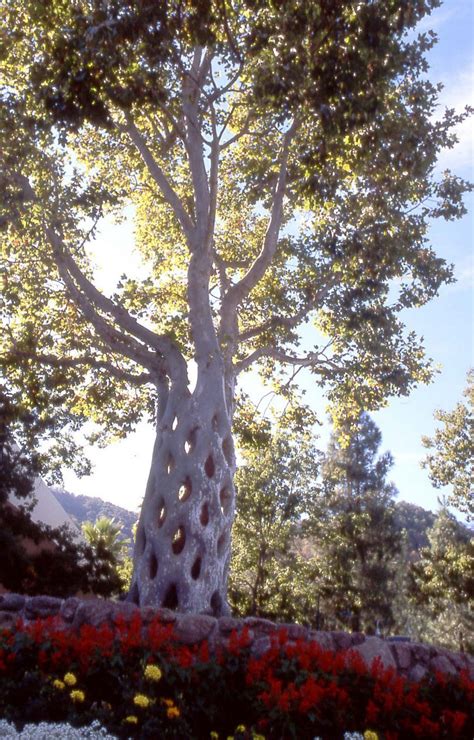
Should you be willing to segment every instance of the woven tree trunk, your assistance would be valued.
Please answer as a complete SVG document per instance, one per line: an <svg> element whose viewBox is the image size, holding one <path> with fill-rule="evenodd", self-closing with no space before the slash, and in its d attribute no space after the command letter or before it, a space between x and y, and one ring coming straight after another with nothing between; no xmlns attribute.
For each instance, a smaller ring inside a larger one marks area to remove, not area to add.
<svg viewBox="0 0 474 740"><path fill-rule="evenodd" d="M229 613L226 594L230 554L230 534L234 513L234 485L235 459L230 420L225 401L224 386L216 367L200 372L195 392L176 398L170 393L158 422L157 435L146 493L137 530L134 558L135 564L129 599L142 606L149 605L167 607L178 611L219 615Z"/></svg>

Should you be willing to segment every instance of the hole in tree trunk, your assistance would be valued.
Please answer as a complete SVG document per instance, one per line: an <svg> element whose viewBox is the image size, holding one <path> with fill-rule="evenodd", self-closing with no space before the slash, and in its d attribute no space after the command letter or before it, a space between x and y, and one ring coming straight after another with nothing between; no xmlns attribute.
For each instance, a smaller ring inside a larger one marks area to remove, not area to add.
<svg viewBox="0 0 474 740"><path fill-rule="evenodd" d="M168 474L172 473L175 468L175 461L173 456L170 452L168 456L167 467L167 472Z"/></svg>
<svg viewBox="0 0 474 740"><path fill-rule="evenodd" d="M227 538L226 532L223 532L219 538L217 544L217 554L220 558L221 557L225 554L225 550L226 546Z"/></svg>
<svg viewBox="0 0 474 740"><path fill-rule="evenodd" d="M173 537L172 542L172 550L174 554L180 554L184 548L186 539L185 528L181 525L176 531Z"/></svg>
<svg viewBox="0 0 474 740"><path fill-rule="evenodd" d="M173 420L172 427L171 427L173 431L175 431L177 427L178 423L178 419L176 415Z"/></svg>
<svg viewBox="0 0 474 740"><path fill-rule="evenodd" d="M188 476L180 487L178 493L179 501L184 502L189 499L192 491L192 485L191 481Z"/></svg>
<svg viewBox="0 0 474 740"><path fill-rule="evenodd" d="M198 556L194 562L192 567L191 570L191 577L196 581L199 577L201 569L201 557Z"/></svg>
<svg viewBox="0 0 474 740"><path fill-rule="evenodd" d="M218 591L216 591L211 595L210 605L214 615L217 617L221 615L222 611L222 599Z"/></svg>
<svg viewBox="0 0 474 740"><path fill-rule="evenodd" d="M149 569L149 575L150 579L154 579L156 576L158 568L158 562L156 557L154 553L152 553L150 558Z"/></svg>
<svg viewBox="0 0 474 740"><path fill-rule="evenodd" d="M166 510L165 503L163 499L160 500L158 519L158 526L160 529L163 525L165 521L166 517Z"/></svg>
<svg viewBox="0 0 474 740"><path fill-rule="evenodd" d="M187 436L185 443L185 450L186 454L190 454L194 450L196 445L196 441L197 427L191 429Z"/></svg>
<svg viewBox="0 0 474 740"><path fill-rule="evenodd" d="M206 474L209 478L212 478L215 472L215 465L214 460L212 456L212 454L210 454L206 460L205 463L204 467Z"/></svg>
<svg viewBox="0 0 474 740"><path fill-rule="evenodd" d="M178 596L176 584L172 583L169 587L163 600L162 605L163 608L167 608L173 610L177 609L178 605Z"/></svg>
<svg viewBox="0 0 474 740"><path fill-rule="evenodd" d="M220 492L220 501L221 511L224 516L228 515L230 513L232 500L232 495L230 491L227 487L223 487Z"/></svg>
<svg viewBox="0 0 474 740"><path fill-rule="evenodd" d="M223 441L222 446L223 453L227 462L230 467L233 461L233 446L231 437L227 436Z"/></svg>
<svg viewBox="0 0 474 740"><path fill-rule="evenodd" d="M138 554L142 555L145 549L146 543L146 537L145 532L143 526L139 526L137 530L136 539L136 543Z"/></svg>
<svg viewBox="0 0 474 740"><path fill-rule="evenodd" d="M218 431L219 424L219 420L217 414L215 414L212 419L212 423L211 421L212 426L212 430L216 432Z"/></svg>
<svg viewBox="0 0 474 740"><path fill-rule="evenodd" d="M128 600L133 603L139 606L139 592L138 585L135 583L131 590L129 594Z"/></svg>
<svg viewBox="0 0 474 740"><path fill-rule="evenodd" d="M208 525L209 521L209 507L207 502L205 503L204 503L201 509L200 518L201 525L204 527Z"/></svg>

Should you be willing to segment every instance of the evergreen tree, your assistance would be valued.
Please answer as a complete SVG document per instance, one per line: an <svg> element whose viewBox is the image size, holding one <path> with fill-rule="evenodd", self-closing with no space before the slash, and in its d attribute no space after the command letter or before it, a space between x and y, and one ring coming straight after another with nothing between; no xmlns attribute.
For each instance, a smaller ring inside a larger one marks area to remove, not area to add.
<svg viewBox="0 0 474 740"><path fill-rule="evenodd" d="M94 578L97 582L107 584L117 592L125 590L130 580L128 570L130 566L130 560L127 556L129 541L122 536L122 526L113 519L102 516L94 522L87 521L82 524L82 532L94 555L94 563L95 567Z"/></svg>
<svg viewBox="0 0 474 740"><path fill-rule="evenodd" d="M245 438L241 440L242 464L237 473L237 512L234 526L233 547L229 585L229 596L233 611L241 615L252 615L287 621L310 621L314 611L314 576L312 565L300 552L298 541L303 535L305 522L317 504L319 454L315 449L310 432L294 428L294 420L288 414L273 431L263 419L253 420L253 425L247 420L245 427Z"/></svg>
<svg viewBox="0 0 474 740"><path fill-rule="evenodd" d="M333 434L322 466L324 507L322 517L314 522L315 546L321 568L319 587L327 617L346 627L374 632L377 628L388 629L393 623L392 602L394 595L395 556L400 552L401 533L396 523L394 503L395 487L385 480L393 461L389 453L376 457L381 440L380 431L367 414L362 413L354 430L346 429L347 443L343 446Z"/></svg>
<svg viewBox="0 0 474 740"><path fill-rule="evenodd" d="M428 533L429 547L421 549L421 558L410 566L410 591L413 602L418 608L418 624L412 624L413 632L424 641L437 643L453 649L467 649L474 653L474 539L471 533L459 524L444 506L440 511L432 527Z"/></svg>

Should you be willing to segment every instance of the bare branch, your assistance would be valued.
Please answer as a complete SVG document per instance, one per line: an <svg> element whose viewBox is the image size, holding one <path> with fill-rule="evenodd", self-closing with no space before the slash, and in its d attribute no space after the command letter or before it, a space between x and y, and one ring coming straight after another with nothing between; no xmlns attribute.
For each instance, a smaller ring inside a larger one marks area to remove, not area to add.
<svg viewBox="0 0 474 740"><path fill-rule="evenodd" d="M189 243L194 228L194 224L164 172L157 162L150 150L144 138L136 126L130 114L126 113L125 115L127 123L125 129L138 150L152 177L157 184L165 200L172 209L181 226Z"/></svg>
<svg viewBox="0 0 474 740"><path fill-rule="evenodd" d="M246 341L256 337L265 332L280 326L291 328L297 326L310 312L316 308L319 303L329 292L335 281L332 281L323 289L319 291L296 313L292 316L273 316L261 324L250 328L241 332L238 337L238 341Z"/></svg>
<svg viewBox="0 0 474 740"><path fill-rule="evenodd" d="M283 138L283 146L280 161L279 173L274 195L272 208L270 217L262 248L258 256L242 279L229 289L224 299L225 310L234 310L251 291L263 276L271 263L276 250L283 213L283 202L286 186L287 165L288 161L290 144L298 127L298 121L295 119Z"/></svg>
<svg viewBox="0 0 474 740"><path fill-rule="evenodd" d="M234 366L237 374L247 369L259 359L265 357L274 359L284 364L289 364L293 366L306 367L311 367L322 374L326 374L328 369L335 370L343 370L335 362L324 356L323 351L311 352L307 355L303 357L297 357L281 351L272 346L268 346L258 348L253 352Z"/></svg>
<svg viewBox="0 0 474 740"><path fill-rule="evenodd" d="M91 357L59 358L53 355L23 352L15 349L14 356L33 360L41 364L53 367L61 368L86 366L86 367L105 370L117 379L126 381L138 386L154 382L154 378L147 372L136 374L128 372L118 367L107 361L101 360Z"/></svg>

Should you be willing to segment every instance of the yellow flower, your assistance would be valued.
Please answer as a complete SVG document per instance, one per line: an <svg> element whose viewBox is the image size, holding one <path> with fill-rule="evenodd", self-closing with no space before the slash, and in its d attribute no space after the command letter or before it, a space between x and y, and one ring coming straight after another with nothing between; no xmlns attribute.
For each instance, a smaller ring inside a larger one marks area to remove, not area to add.
<svg viewBox="0 0 474 740"><path fill-rule="evenodd" d="M242 733L244 733L246 729L245 725L240 725L236 728L235 732Z"/></svg>
<svg viewBox="0 0 474 740"><path fill-rule="evenodd" d="M146 696L142 694L136 694L133 700L134 704L142 708L147 708L151 703L150 699Z"/></svg>
<svg viewBox="0 0 474 740"><path fill-rule="evenodd" d="M85 699L85 695L83 691L79 690L74 690L70 692L70 696L72 700L72 701L80 703L84 701Z"/></svg>
<svg viewBox="0 0 474 740"><path fill-rule="evenodd" d="M137 717L133 715L128 715L123 721L128 723L131 724L136 724L138 723L138 719Z"/></svg>
<svg viewBox="0 0 474 740"><path fill-rule="evenodd" d="M77 679L76 677L73 673L69 672L64 675L64 676L63 680L66 685L72 687L70 686L75 686L77 683Z"/></svg>
<svg viewBox="0 0 474 740"><path fill-rule="evenodd" d="M176 718L180 716L180 711L177 706L172 706L167 708L167 717L170 719Z"/></svg>
<svg viewBox="0 0 474 740"><path fill-rule="evenodd" d="M162 698L161 701L165 706L169 707L169 708L174 706L174 703L172 699L170 699Z"/></svg>
<svg viewBox="0 0 474 740"><path fill-rule="evenodd" d="M254 733L252 735L252 740L265 740L265 737L266 736Z"/></svg>
<svg viewBox="0 0 474 740"><path fill-rule="evenodd" d="M378 740L378 736L377 733L370 730L366 730L364 733L364 740Z"/></svg>
<svg viewBox="0 0 474 740"><path fill-rule="evenodd" d="M147 665L144 672L144 675L146 679L156 682L160 680L162 676L162 672L158 666L154 665Z"/></svg>
<svg viewBox="0 0 474 740"><path fill-rule="evenodd" d="M219 738L219 736L217 732L213 731L211 731L210 736L211 740L218 740Z"/></svg>
<svg viewBox="0 0 474 740"><path fill-rule="evenodd" d="M64 690L65 688L65 683L62 681L57 679L53 681L53 686L59 690Z"/></svg>

